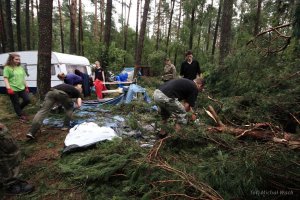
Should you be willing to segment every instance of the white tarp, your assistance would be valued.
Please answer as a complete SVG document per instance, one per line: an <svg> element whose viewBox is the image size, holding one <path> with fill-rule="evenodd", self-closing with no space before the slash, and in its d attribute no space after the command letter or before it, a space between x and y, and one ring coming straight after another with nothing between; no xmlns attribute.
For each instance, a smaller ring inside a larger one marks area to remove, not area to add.
<svg viewBox="0 0 300 200"><path fill-rule="evenodd" d="M91 122L85 122L77 125L70 129L70 130L64 142L66 149L69 146L84 147L95 144L95 143L106 140L111 140L115 137L118 137L116 133L112 128L108 127L101 127L96 124L97 123Z"/></svg>

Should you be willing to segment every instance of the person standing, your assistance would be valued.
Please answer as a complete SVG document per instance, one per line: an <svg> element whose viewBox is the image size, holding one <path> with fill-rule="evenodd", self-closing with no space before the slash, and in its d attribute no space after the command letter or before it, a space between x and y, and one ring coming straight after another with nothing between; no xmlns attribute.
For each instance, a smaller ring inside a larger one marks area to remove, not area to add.
<svg viewBox="0 0 300 200"><path fill-rule="evenodd" d="M193 80L183 78L170 80L162 85L154 91L153 98L155 103L159 106L163 124L166 124L168 119L173 113L175 115L177 120L175 126L175 130L178 131L182 128L180 124L187 124L187 120L186 117L188 112L192 113L192 118L196 118L195 117L193 109L197 100L198 92L202 91L204 87L204 80L199 77ZM162 138L166 136L167 134L165 130L161 130L159 137Z"/></svg>
<svg viewBox="0 0 300 200"><path fill-rule="evenodd" d="M168 58L165 59L164 73L162 77L162 80L165 82L176 78L176 67L172 64L170 59Z"/></svg>
<svg viewBox="0 0 300 200"><path fill-rule="evenodd" d="M29 193L34 190L34 186L23 180L19 179L19 170L20 162L21 158L19 148L16 143L14 139L8 134L8 129L4 124L0 123L0 188L2 187L7 195L19 195Z"/></svg>
<svg viewBox="0 0 300 200"><path fill-rule="evenodd" d="M187 51L185 55L186 56L185 61L182 62L180 70L180 76L183 76L181 77L186 78L192 80L196 79L197 77L201 77L201 73L200 66L198 61L193 59L193 56L192 51Z"/></svg>
<svg viewBox="0 0 300 200"><path fill-rule="evenodd" d="M95 68L95 72L94 81L97 79L103 82L104 84L105 82L105 74L104 70L101 66L99 61L96 61L95 64L96 65Z"/></svg>
<svg viewBox="0 0 300 200"><path fill-rule="evenodd" d="M20 64L20 55L16 53L10 53L4 68L3 74L5 86L6 88L12 104L15 111L20 120L24 122L28 120L23 111L24 107L28 105L30 103L30 99L28 93L29 93L29 89L26 82L25 77L26 77L26 73L24 69ZM20 103L18 98L22 98L22 102Z"/></svg>
<svg viewBox="0 0 300 200"><path fill-rule="evenodd" d="M51 109L55 104L60 104L64 107L66 115L64 121L64 129L68 128L70 125L70 120L71 120L74 108L80 108L82 103L81 95L82 91L82 88L80 84L74 86L67 84L61 84L51 88L49 92L47 92L42 108L38 111L33 120L32 125L29 131L26 135L27 138L31 139L35 139L37 133L41 126L43 121ZM72 102L73 97L75 100L76 98L75 105L73 105L73 100Z"/></svg>

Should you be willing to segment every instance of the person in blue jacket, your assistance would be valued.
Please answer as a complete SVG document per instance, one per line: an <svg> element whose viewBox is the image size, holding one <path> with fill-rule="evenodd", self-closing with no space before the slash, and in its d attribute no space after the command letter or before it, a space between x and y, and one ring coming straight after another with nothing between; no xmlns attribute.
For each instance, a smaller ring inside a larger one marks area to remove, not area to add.
<svg viewBox="0 0 300 200"><path fill-rule="evenodd" d="M73 86L75 85L82 84L82 77L78 76L79 75L73 74L72 73L65 75L64 73L60 73L56 76L61 80L64 81L65 84L73 85Z"/></svg>

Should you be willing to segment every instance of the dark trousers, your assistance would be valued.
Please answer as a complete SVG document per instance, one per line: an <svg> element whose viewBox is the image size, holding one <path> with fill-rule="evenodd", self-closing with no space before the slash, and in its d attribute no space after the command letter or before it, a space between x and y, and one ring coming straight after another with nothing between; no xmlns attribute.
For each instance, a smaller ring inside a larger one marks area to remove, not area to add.
<svg viewBox="0 0 300 200"><path fill-rule="evenodd" d="M15 91L13 95L9 95L14 109L17 115L20 116L22 115L22 111L24 107L28 105L30 103L30 99L28 93L24 90L22 91L16 92ZM22 98L22 102L20 104L19 98Z"/></svg>

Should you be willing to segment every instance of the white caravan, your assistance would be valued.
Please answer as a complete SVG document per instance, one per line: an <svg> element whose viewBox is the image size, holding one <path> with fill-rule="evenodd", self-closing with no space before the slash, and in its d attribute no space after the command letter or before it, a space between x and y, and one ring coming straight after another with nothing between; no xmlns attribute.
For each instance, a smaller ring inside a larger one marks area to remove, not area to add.
<svg viewBox="0 0 300 200"><path fill-rule="evenodd" d="M74 70L77 69L86 74L91 75L90 61L86 57L67 54L62 53L52 52L51 57L51 87L55 86L59 84L64 83L57 78L57 74L62 72L66 74L70 73L74 73ZM38 55L38 51L20 51L18 52L14 52L20 55L21 63L25 70L27 75L26 80L28 85L31 92L36 92L37 86L37 71ZM4 84L3 75L3 69L9 55L9 53L0 54L0 93L6 93L6 89Z"/></svg>

